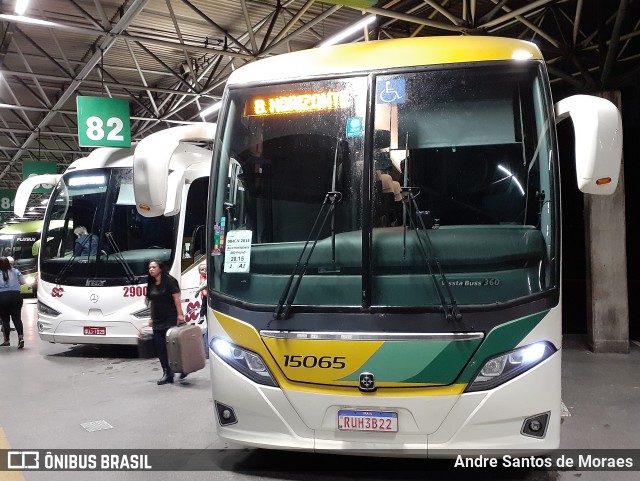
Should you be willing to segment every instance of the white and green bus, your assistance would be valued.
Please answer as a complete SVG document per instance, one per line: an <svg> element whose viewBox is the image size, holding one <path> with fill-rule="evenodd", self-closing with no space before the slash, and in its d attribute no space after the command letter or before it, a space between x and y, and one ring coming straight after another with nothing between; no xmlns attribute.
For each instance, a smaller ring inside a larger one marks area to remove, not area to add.
<svg viewBox="0 0 640 481"><path fill-rule="evenodd" d="M37 260L43 223L42 219L34 221L29 221L8 225L0 229L0 255L7 257L12 256L15 261L14 266L21 271L24 276L26 283L21 288L21 293L26 296L32 296L36 294L35 288L37 285Z"/></svg>
<svg viewBox="0 0 640 481"><path fill-rule="evenodd" d="M588 194L610 194L616 189L621 157L621 121L615 105L601 98L579 95L553 103L544 60L535 44L513 39L482 37L431 37L365 42L290 53L250 63L234 71L225 86L212 162L207 228L208 282L208 325L214 410L219 438L249 446L353 454L450 456L461 451L541 452L559 447L561 410L561 260L559 160L555 124L570 115L575 123L577 186ZM154 191L172 173L159 171L147 197L167 195Z"/></svg>

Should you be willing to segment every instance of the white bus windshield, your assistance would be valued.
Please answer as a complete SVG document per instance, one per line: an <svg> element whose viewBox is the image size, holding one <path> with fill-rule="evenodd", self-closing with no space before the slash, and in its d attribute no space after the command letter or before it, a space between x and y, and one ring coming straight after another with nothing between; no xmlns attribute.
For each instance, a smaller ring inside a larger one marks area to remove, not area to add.
<svg viewBox="0 0 640 481"><path fill-rule="evenodd" d="M104 285L114 285L146 279L147 274L146 263L153 258L169 263L174 257L175 236L174 232L175 216L146 218L137 213L134 200L131 168L104 168L73 172L65 175L56 187L49 202L41 244L40 273L42 280L70 285L85 285L86 279L98 278L105 280Z"/></svg>

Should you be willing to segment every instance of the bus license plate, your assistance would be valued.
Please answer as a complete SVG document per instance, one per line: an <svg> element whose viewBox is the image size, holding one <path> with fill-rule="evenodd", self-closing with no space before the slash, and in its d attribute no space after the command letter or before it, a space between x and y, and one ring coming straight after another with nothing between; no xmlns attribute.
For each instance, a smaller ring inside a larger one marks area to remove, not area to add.
<svg viewBox="0 0 640 481"><path fill-rule="evenodd" d="M396 412L365 411L347 410L339 410L338 415L338 429L346 431L366 431L389 432L398 432L398 418Z"/></svg>
<svg viewBox="0 0 640 481"><path fill-rule="evenodd" d="M84 335L106 335L106 327L102 327L84 326Z"/></svg>

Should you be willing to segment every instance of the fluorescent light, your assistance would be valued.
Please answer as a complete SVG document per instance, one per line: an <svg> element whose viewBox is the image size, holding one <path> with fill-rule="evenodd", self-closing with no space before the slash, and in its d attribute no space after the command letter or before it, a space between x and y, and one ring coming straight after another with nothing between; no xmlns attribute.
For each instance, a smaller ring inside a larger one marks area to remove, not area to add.
<svg viewBox="0 0 640 481"><path fill-rule="evenodd" d="M41 26L45 27L56 28L61 28L65 26L54 22L28 17L24 17L12 15L4 14L0 14L0 20L5 20L3 19L14 21L18 23L22 23Z"/></svg>
<svg viewBox="0 0 640 481"><path fill-rule="evenodd" d="M320 47L324 47L328 46L333 45L348 37L359 30L364 28L371 23L375 21L376 17L375 15L371 15L366 17L360 21L351 26L347 28L341 32L326 40L318 45Z"/></svg>
<svg viewBox="0 0 640 481"><path fill-rule="evenodd" d="M204 121L205 117L219 110L221 106L221 101L219 101L200 112L200 115Z"/></svg>
<svg viewBox="0 0 640 481"><path fill-rule="evenodd" d="M23 15L26 11L29 4L29 0L16 0L16 3L14 8L14 12L18 15Z"/></svg>
<svg viewBox="0 0 640 481"><path fill-rule="evenodd" d="M100 185L104 185L106 182L106 176L83 176L81 177L73 177L69 178L68 183L69 187L77 186Z"/></svg>

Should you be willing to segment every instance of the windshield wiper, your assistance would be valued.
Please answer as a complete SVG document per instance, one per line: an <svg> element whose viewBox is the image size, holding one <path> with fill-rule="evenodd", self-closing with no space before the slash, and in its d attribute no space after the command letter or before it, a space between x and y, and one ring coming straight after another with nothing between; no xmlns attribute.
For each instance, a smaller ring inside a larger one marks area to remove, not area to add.
<svg viewBox="0 0 640 481"><path fill-rule="evenodd" d="M337 203L341 200L342 194L336 191L331 191L327 193L313 224L296 264L287 282L274 312L274 319L284 319L288 318L291 306L294 300L302 279L306 272L307 267L325 223L334 210ZM301 265L302 259L313 236L313 240L304 264ZM327 204L328 207L321 222L319 227L315 233L316 227ZM297 274L297 278L295 283L292 288L293 281Z"/></svg>
<svg viewBox="0 0 640 481"><path fill-rule="evenodd" d="M57 284L59 284L66 279L66 273L70 267L70 266L74 264L78 256L75 255L75 253L72 253L72 256L67 260L62 268L56 277L55 282Z"/></svg>
<svg viewBox="0 0 640 481"><path fill-rule="evenodd" d="M426 249L423 243L419 230L415 224L413 215L408 216L412 227L416 233L420 249L431 276L447 320L454 318L461 321L462 317L454 297L449 283L441 266L437 257L427 229L423 219L419 212L414 192L418 190L414 187L402 187L402 194L405 202L409 202L419 221L420 225L425 237ZM436 265L437 269L450 301L451 302L447 303L431 266L431 258Z"/></svg>
<svg viewBox="0 0 640 481"><path fill-rule="evenodd" d="M55 279L55 283L58 284L66 279L66 274L70 267L75 263L77 258L82 256L75 254L75 245L74 250L71 257L67 260L58 274ZM82 241L79 245L80 251L84 248L85 244L91 240L93 243L93 237L88 234ZM87 260L90 256L90 254L87 254Z"/></svg>
<svg viewBox="0 0 640 481"><path fill-rule="evenodd" d="M126 277L131 284L137 284L138 279L137 278L127 262L126 261L114 238L112 232L105 232L105 236L109 242L111 246L114 251L114 256L122 266L125 272Z"/></svg>
<svg viewBox="0 0 640 481"><path fill-rule="evenodd" d="M420 249L435 287L442 308L447 320L454 318L457 320L463 319L451 290L451 287L435 254L434 248L415 199L417 195L414 192L420 193L418 188L408 186L408 176L410 156L409 155L409 135L407 131L405 142L405 157L403 185L401 189L403 204L403 258L406 258L406 246L407 220L408 218L413 229L416 233ZM451 302L447 303L439 283L433 271L431 264L431 258L435 262L440 277ZM414 220L414 214L418 219L424 232L429 254L423 243Z"/></svg>

